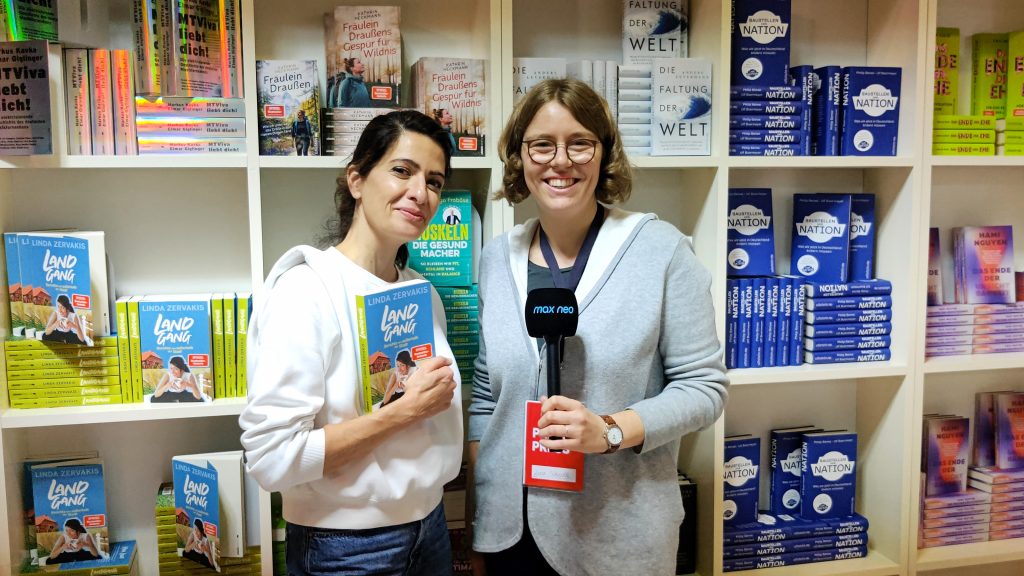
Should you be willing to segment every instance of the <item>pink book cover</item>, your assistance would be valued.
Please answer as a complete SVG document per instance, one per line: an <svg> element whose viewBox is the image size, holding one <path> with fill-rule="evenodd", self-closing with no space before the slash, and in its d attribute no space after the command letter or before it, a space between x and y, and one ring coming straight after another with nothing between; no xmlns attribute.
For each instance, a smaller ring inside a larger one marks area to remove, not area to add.
<svg viewBox="0 0 1024 576"><path fill-rule="evenodd" d="M1024 467L1024 393L1014 392L996 394L994 405L995 433L995 445L996 467L1007 469Z"/></svg>
<svg viewBox="0 0 1024 576"><path fill-rule="evenodd" d="M987 226L983 227L963 227L964 276L967 303L1010 303L1016 301L1012 226Z"/></svg>

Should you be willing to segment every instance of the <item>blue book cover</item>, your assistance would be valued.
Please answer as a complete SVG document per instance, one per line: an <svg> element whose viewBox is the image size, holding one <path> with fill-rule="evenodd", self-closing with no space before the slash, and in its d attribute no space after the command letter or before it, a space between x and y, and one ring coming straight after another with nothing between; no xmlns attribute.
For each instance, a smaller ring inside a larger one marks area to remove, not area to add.
<svg viewBox="0 0 1024 576"><path fill-rule="evenodd" d="M790 0L732 0L732 44L731 85L735 87L749 85L772 86L788 86L788 71L790 55L790 39L791 5Z"/></svg>
<svg viewBox="0 0 1024 576"><path fill-rule="evenodd" d="M841 283L847 281L849 252L849 234L851 199L847 194L794 194L793 199L793 218L791 264L791 274L797 274L813 282Z"/></svg>
<svg viewBox="0 0 1024 576"><path fill-rule="evenodd" d="M806 364L822 364L860 362L865 362L888 361L891 357L891 352L889 348L882 348L880 349L858 350L837 350L816 352L806 351L803 357Z"/></svg>
<svg viewBox="0 0 1024 576"><path fill-rule="evenodd" d="M880 279L872 279L870 280L862 280L840 283L817 283L811 282L807 283L805 289L807 296L818 299L831 297L850 296L872 296L889 295L892 291L891 281Z"/></svg>
<svg viewBox="0 0 1024 576"><path fill-rule="evenodd" d="M764 366L769 367L777 366L778 342L779 306L779 292L780 278L772 276L766 279L766 319L764 345Z"/></svg>
<svg viewBox="0 0 1024 576"><path fill-rule="evenodd" d="M772 86L759 84L757 85L742 85L730 87L730 96L731 100L799 100L803 99L804 92L802 86L798 85L782 85Z"/></svg>
<svg viewBox="0 0 1024 576"><path fill-rule="evenodd" d="M891 338L887 335L881 335L877 336L860 336L825 338L805 338L804 343L804 349L815 352L819 352L841 350L871 350L887 348L891 345Z"/></svg>
<svg viewBox="0 0 1024 576"><path fill-rule="evenodd" d="M753 315L753 299L754 287L752 279L744 278L739 280L740 285L739 296L739 312L740 316L739 325L739 368L748 368L752 366Z"/></svg>
<svg viewBox="0 0 1024 576"><path fill-rule="evenodd" d="M803 327L805 319L805 293L803 287L805 282L803 278L794 276L791 277L793 297L792 302L792 309L790 323L790 360L789 365L797 366L803 363L802 355L803 343Z"/></svg>
<svg viewBox="0 0 1024 576"><path fill-rule="evenodd" d="M753 278L753 307L752 311L753 319L753 330L751 346L751 353L752 363L751 367L760 368L765 366L764 359L764 354L765 332L767 322L766 307L766 278L762 277Z"/></svg>
<svg viewBox="0 0 1024 576"><path fill-rule="evenodd" d="M897 150L902 69L892 67L871 67L851 66L843 69L843 99L841 140L840 147L841 155L880 156L896 156Z"/></svg>
<svg viewBox="0 0 1024 576"><path fill-rule="evenodd" d="M800 155L801 147L799 144L764 144L742 143L730 143L729 150L729 155L734 156L750 156L773 157L790 157Z"/></svg>
<svg viewBox="0 0 1024 576"><path fill-rule="evenodd" d="M16 336L24 336L25 325L21 315L23 297L19 256L19 242L17 233L4 233L6 270L8 281L8 298L11 323L11 335Z"/></svg>
<svg viewBox="0 0 1024 576"><path fill-rule="evenodd" d="M727 222L727 256L728 274L732 276L766 276L775 274L775 249L773 225L772 192L767 188L730 188L728 197L729 211Z"/></svg>
<svg viewBox="0 0 1024 576"><path fill-rule="evenodd" d="M1004 392L995 394L994 406L995 436L995 452L996 468L1007 469L1024 468L1024 393L1014 392Z"/></svg>
<svg viewBox="0 0 1024 576"><path fill-rule="evenodd" d="M146 296L139 301L139 325L140 359L144 401L151 403L208 402L214 398L213 348L211 322L212 311L210 294L193 294L195 295Z"/></svg>
<svg viewBox="0 0 1024 576"><path fill-rule="evenodd" d="M102 334L96 330L100 318L96 316L95 299L92 288L89 243L86 239L48 233L19 233L19 261L22 286L31 288L27 298L23 298L22 312L25 320L24 336L50 342L92 345L94 337Z"/></svg>
<svg viewBox="0 0 1024 576"><path fill-rule="evenodd" d="M925 451L922 461L922 466L925 477L925 497L931 497L966 491L969 453L969 419L961 417L925 418L923 425Z"/></svg>
<svg viewBox="0 0 1024 576"><path fill-rule="evenodd" d="M364 408L367 413L383 405L401 398L405 391L406 380L416 371L418 361L435 356L431 284L424 280L411 280L388 285L381 289L357 295L356 302Z"/></svg>
<svg viewBox="0 0 1024 576"><path fill-rule="evenodd" d="M19 572L23 575L28 574L63 573L78 576L98 576L124 574L130 573L137 556L137 545L134 539L111 543L109 555L98 559L86 560L80 560L41 567L31 558L26 558Z"/></svg>
<svg viewBox="0 0 1024 576"><path fill-rule="evenodd" d="M867 545L838 548L823 549L763 556L746 557L723 560L723 572L727 572L789 566L846 559L861 558L867 556Z"/></svg>
<svg viewBox="0 0 1024 576"><path fill-rule="evenodd" d="M802 115L804 106L803 102L799 100L738 100L731 101L729 111L730 115Z"/></svg>
<svg viewBox="0 0 1024 576"><path fill-rule="evenodd" d="M729 527L725 527L723 534L723 544L727 546L752 543L760 543L835 535L835 529L826 522L821 520L808 520L790 515L782 514L772 514L762 510L758 515L756 522Z"/></svg>
<svg viewBox="0 0 1024 576"><path fill-rule="evenodd" d="M201 565L221 571L220 560L220 537L221 527L218 473L215 467L208 462L203 466L181 460L176 457L172 459L172 466L177 532L178 555Z"/></svg>
<svg viewBox="0 0 1024 576"><path fill-rule="evenodd" d="M723 521L726 527L757 521L758 509L760 454L760 439L749 435L740 435L725 438L725 469L723 477L724 485Z"/></svg>
<svg viewBox="0 0 1024 576"><path fill-rule="evenodd" d="M109 556L109 526L102 459L82 459L32 465L31 470L32 493L34 506L37 556L39 565L59 564L84 560L99 560Z"/></svg>
<svg viewBox="0 0 1024 576"><path fill-rule="evenodd" d="M791 364L791 357L790 350L792 338L792 331L791 327L793 306L793 278L783 276L778 278L779 282L779 314L777 342L777 351L776 366L787 366Z"/></svg>
<svg viewBox="0 0 1024 576"><path fill-rule="evenodd" d="M800 142L802 146L802 155L807 156L811 155L812 141L812 126L815 92L814 88L817 78L812 65L801 65L789 68L790 82L796 87L800 88L804 105L801 130L802 138Z"/></svg>
<svg viewBox="0 0 1024 576"><path fill-rule="evenodd" d="M805 337L810 338L827 338L887 335L891 333L892 326L890 322L874 322L872 323L836 324L817 324L813 325L809 324L805 326Z"/></svg>
<svg viewBox="0 0 1024 576"><path fill-rule="evenodd" d="M729 134L729 141L730 145L743 144L801 144L803 136L801 129L785 130L764 130L732 129Z"/></svg>
<svg viewBox="0 0 1024 576"><path fill-rule="evenodd" d="M801 129L803 125L802 115L758 115L731 115L729 121L730 130L788 130Z"/></svg>
<svg viewBox="0 0 1024 576"><path fill-rule="evenodd" d="M806 310L815 312L835 310L864 310L887 309L891 308L892 304L892 298L888 295L880 295L876 296L848 296L817 298L811 297L806 297Z"/></svg>
<svg viewBox="0 0 1024 576"><path fill-rule="evenodd" d="M839 310L815 312L808 311L806 315L806 323L816 325L822 324L851 323L867 323L890 322L892 319L892 309L876 309L874 310Z"/></svg>
<svg viewBox="0 0 1024 576"><path fill-rule="evenodd" d="M842 68L838 66L823 66L815 69L816 80L815 87L814 106L812 112L812 123L814 134L812 141L812 154L820 156L840 156L840 115L842 99Z"/></svg>
<svg viewBox="0 0 1024 576"><path fill-rule="evenodd" d="M726 360L728 368L737 368L739 359L739 303L740 281L736 279L727 279L727 315Z"/></svg>
<svg viewBox="0 0 1024 576"><path fill-rule="evenodd" d="M825 524L829 526L835 535L855 534L859 534L868 532L869 523L867 519L859 514L854 513L846 517L830 518L824 520Z"/></svg>
<svg viewBox="0 0 1024 576"><path fill-rule="evenodd" d="M849 432L818 432L804 435L802 448L801 505L800 516L806 519L823 519L849 516L855 512L856 465L857 457L857 434Z"/></svg>
<svg viewBox="0 0 1024 576"><path fill-rule="evenodd" d="M850 232L849 281L862 281L874 279L875 223L875 196L871 194L851 194L851 215Z"/></svg>
<svg viewBox="0 0 1024 576"><path fill-rule="evenodd" d="M725 546L723 552L723 559L740 558L754 556L781 554L789 553L867 545L868 539L866 535L862 533L780 540L771 542L754 543Z"/></svg>
<svg viewBox="0 0 1024 576"><path fill-rule="evenodd" d="M408 244L409 254L409 267L418 272L433 284L448 286L467 286L472 284L473 260L472 197L468 190L445 190L441 196L441 201L435 214L421 236Z"/></svg>
<svg viewBox="0 0 1024 576"><path fill-rule="evenodd" d="M771 472L769 486L769 510L775 514L795 514L799 512L800 498L802 437L804 433L821 430L812 426L801 426L770 431L769 455Z"/></svg>

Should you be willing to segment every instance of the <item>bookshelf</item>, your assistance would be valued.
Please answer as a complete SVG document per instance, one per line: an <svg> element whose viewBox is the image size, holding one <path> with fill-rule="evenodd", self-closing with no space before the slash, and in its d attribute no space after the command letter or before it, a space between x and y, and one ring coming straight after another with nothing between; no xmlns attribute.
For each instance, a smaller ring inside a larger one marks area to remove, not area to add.
<svg viewBox="0 0 1024 576"><path fill-rule="evenodd" d="M773 188L778 270L787 271L792 194L806 192L875 192L879 215L877 274L894 283L894 338L891 362L731 371L734 386L725 416L714 425L683 440L678 462L700 484L698 573L721 575L723 436L746 431L766 438L769 428L807 423L855 429L860 435L858 506L871 522L869 555L862 559L757 571L757 576L848 574L883 576L1008 567L1007 575L1024 567L1024 539L917 551L916 543L921 414L936 409L972 414L974 392L1010 386L1024 374L1024 354L923 360L927 227L1024 222L1024 202L1014 191L1024 175L1024 159L930 156L931 84L935 26L958 26L962 34L962 78L969 75L969 34L1024 29L1024 17L1013 0L863 0L833 1L793 0L792 63L901 66L903 70L899 150L896 157L743 158L726 156L730 3L725 0L690 0L690 55L711 59L713 70L713 133L711 157L636 157L636 187L627 209L652 211L694 237L697 255L711 271L720 335L724 336L725 220L728 187L755 186ZM65 155L63 121L54 122L54 156L0 158L0 232L69 225L106 230L117 292L131 294L259 289L266 271L288 246L315 241L332 210L334 182L343 163L337 157L260 158L256 151L256 101L247 100L248 154L220 156L78 157ZM245 400L222 400L201 408L124 406L32 411L8 410L5 389L0 396L0 445L5 461L0 478L0 515L8 520L0 531L0 572L18 565L22 543L19 459L61 441L65 449L96 448L107 462L113 537L139 539L142 575L156 576L152 498L160 481L169 478L172 454L239 448L237 417ZM521 56L620 59L620 0L387 0L401 6L405 69L420 57L450 55L488 59L489 141L487 157L455 159L451 187L470 189L483 219L485 240L536 214L530 201L514 208L489 199L502 177L495 150L501 125L511 112L511 60ZM356 0L242 0L243 44L247 94L254 95L256 59L317 59L324 87L322 13L338 4L373 4ZM102 42L106 47L130 47L129 0L90 0L89 7L110 17ZM53 118L63 118L63 74L52 74ZM269 504L263 499L264 573L270 573ZM0 303L0 329L7 329L6 303ZM60 71L60 55L51 52L51 69Z"/></svg>

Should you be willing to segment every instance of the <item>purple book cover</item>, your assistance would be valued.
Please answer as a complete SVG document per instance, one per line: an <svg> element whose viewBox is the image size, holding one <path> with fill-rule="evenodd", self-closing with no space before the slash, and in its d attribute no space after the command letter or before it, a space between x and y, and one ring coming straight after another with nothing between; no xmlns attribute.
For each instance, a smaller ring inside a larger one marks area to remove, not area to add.
<svg viewBox="0 0 1024 576"><path fill-rule="evenodd" d="M995 465L995 453L994 444L995 438L994 405L995 393L989 392L978 392L975 398L975 423L973 449L973 462L975 466L990 467Z"/></svg>
<svg viewBox="0 0 1024 576"><path fill-rule="evenodd" d="M1024 466L1024 393L1009 392L996 394L994 405L995 431L996 432L995 445L996 467L1006 469L1020 468Z"/></svg>
<svg viewBox="0 0 1024 576"><path fill-rule="evenodd" d="M929 497L962 492L966 489L968 458L969 419L960 417L926 419L924 424L927 446L925 465L926 483L925 495Z"/></svg>
<svg viewBox="0 0 1024 576"><path fill-rule="evenodd" d="M1010 303L1015 301L1015 286L1012 226L987 226L983 227L963 227L963 244L967 303Z"/></svg>
<svg viewBox="0 0 1024 576"><path fill-rule="evenodd" d="M943 304L940 247L939 228L929 228L929 258L928 262L927 301L927 306L937 306Z"/></svg>

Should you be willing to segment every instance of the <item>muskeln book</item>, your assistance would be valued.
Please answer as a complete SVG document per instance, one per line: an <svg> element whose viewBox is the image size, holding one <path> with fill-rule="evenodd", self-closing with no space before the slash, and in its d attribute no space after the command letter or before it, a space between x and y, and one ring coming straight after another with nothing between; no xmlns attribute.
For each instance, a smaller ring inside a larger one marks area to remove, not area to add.
<svg viewBox="0 0 1024 576"><path fill-rule="evenodd" d="M31 466L31 478L35 521L37 558L40 565L59 564L84 560L97 560L108 556L110 551L108 530L109 526L102 459L93 458L36 464Z"/></svg>
<svg viewBox="0 0 1024 576"><path fill-rule="evenodd" d="M872 67L852 66L843 69L843 106L841 111L842 125L840 143L841 155L884 156L895 156L897 151L901 89L902 69L897 67Z"/></svg>
<svg viewBox="0 0 1024 576"><path fill-rule="evenodd" d="M211 299L209 294L147 296L138 301L138 311L140 356L138 360L141 370L143 394L146 402L155 403L180 402L208 402L215 398L211 320Z"/></svg>
<svg viewBox="0 0 1024 576"><path fill-rule="evenodd" d="M807 519L828 519L846 517L855 513L857 442L857 434L841 431L808 433L803 436L800 515Z"/></svg>
<svg viewBox="0 0 1024 576"><path fill-rule="evenodd" d="M472 193L467 190L445 190L441 196L441 201L433 217L420 237L408 243L409 255L409 266L421 274L434 285L443 286L466 286L472 284L473 262L473 242Z"/></svg>
<svg viewBox="0 0 1024 576"><path fill-rule="evenodd" d="M960 28L952 28L940 27L936 29L934 95L934 102L933 115L953 115L958 114L959 108L958 104L960 65Z"/></svg>
<svg viewBox="0 0 1024 576"><path fill-rule="evenodd" d="M1005 118L1008 56L1008 33L979 33L972 36L972 74L971 97L971 114Z"/></svg>
<svg viewBox="0 0 1024 576"><path fill-rule="evenodd" d="M419 59L411 68L413 84L411 102L416 109L433 118L439 123L448 135L454 156L484 156L488 127L486 121L488 113L486 82L486 61L481 59L438 57L425 57Z"/></svg>
<svg viewBox="0 0 1024 576"><path fill-rule="evenodd" d="M995 425L995 455L997 468L1006 469L1024 468L1024 393L1014 392L1005 392L995 394L993 409Z"/></svg>
<svg viewBox="0 0 1024 576"><path fill-rule="evenodd" d="M0 42L0 69L8 72L0 76L0 93L4 96L0 103L3 121L0 125L0 156L11 155L39 155L52 153L52 130L50 110L50 88L49 77L48 44L46 40L32 40L19 42ZM18 1L18 5L38 4L36 2ZM45 4L52 6L52 1Z"/></svg>
<svg viewBox="0 0 1024 576"><path fill-rule="evenodd" d="M791 0L732 0L732 45L731 82L733 86L750 85L787 85L789 82Z"/></svg>
<svg viewBox="0 0 1024 576"><path fill-rule="evenodd" d="M769 188L734 188L729 190L729 204L727 250L728 271L730 275L747 276L763 276L775 274L774 228L772 222L772 194Z"/></svg>
<svg viewBox="0 0 1024 576"><path fill-rule="evenodd" d="M967 486L967 471L970 447L968 440L970 419L961 417L951 416L947 417L925 418L923 436L925 447L922 464L922 470L925 474L925 496L939 496L947 494L963 492Z"/></svg>
<svg viewBox="0 0 1024 576"><path fill-rule="evenodd" d="M802 439L804 433L821 430L812 426L800 426L788 428L775 429L770 432L769 458L771 471L769 489L770 511L776 514L795 514L799 512L801 497L800 499Z"/></svg>
<svg viewBox="0 0 1024 576"><path fill-rule="evenodd" d="M724 485L723 522L726 527L745 524L756 521L758 512L760 453L760 438L749 435L738 435L725 437L725 459L723 479Z"/></svg>
<svg viewBox="0 0 1024 576"><path fill-rule="evenodd" d="M652 115L651 156L693 156L710 155L712 110L712 69L710 60L699 58L659 59L652 66Z"/></svg>
<svg viewBox="0 0 1024 576"><path fill-rule="evenodd" d="M627 65L650 65L657 58L684 58L688 56L688 35L689 27L688 0L671 0L655 2L632 0L624 0L623 5L622 33L623 63Z"/></svg>
<svg viewBox="0 0 1024 576"><path fill-rule="evenodd" d="M320 91L316 60L258 60L256 64L260 155L320 155Z"/></svg>
<svg viewBox="0 0 1024 576"><path fill-rule="evenodd" d="M407 379L417 370L417 362L435 355L431 286L426 280L411 280L389 285L377 290L356 295L357 320L360 354L364 408L367 413L404 395Z"/></svg>
<svg viewBox="0 0 1024 576"><path fill-rule="evenodd" d="M172 461L178 554L183 558L218 572L222 571L220 560L221 543L220 532L221 527L218 470L208 462L189 457L175 456Z"/></svg>
<svg viewBox="0 0 1024 576"><path fill-rule="evenodd" d="M851 199L850 195L834 194L794 194L793 199L793 222L791 264L791 274L797 274L813 282L839 283L848 281L849 234Z"/></svg>
<svg viewBox="0 0 1024 576"><path fill-rule="evenodd" d="M520 57L513 59L512 88L513 103L520 101L533 86L547 79L560 79L566 77L566 58L542 58Z"/></svg>
<svg viewBox="0 0 1024 576"><path fill-rule="evenodd" d="M940 237L938 228L933 227L929 229L929 248L928 267L927 290L927 306L938 306L943 304L943 287L941 269Z"/></svg>
<svg viewBox="0 0 1024 576"><path fill-rule="evenodd" d="M400 28L400 6L338 6L324 16L327 84L326 89L326 106L330 108L361 107L378 107L393 108L399 106L403 67Z"/></svg>

